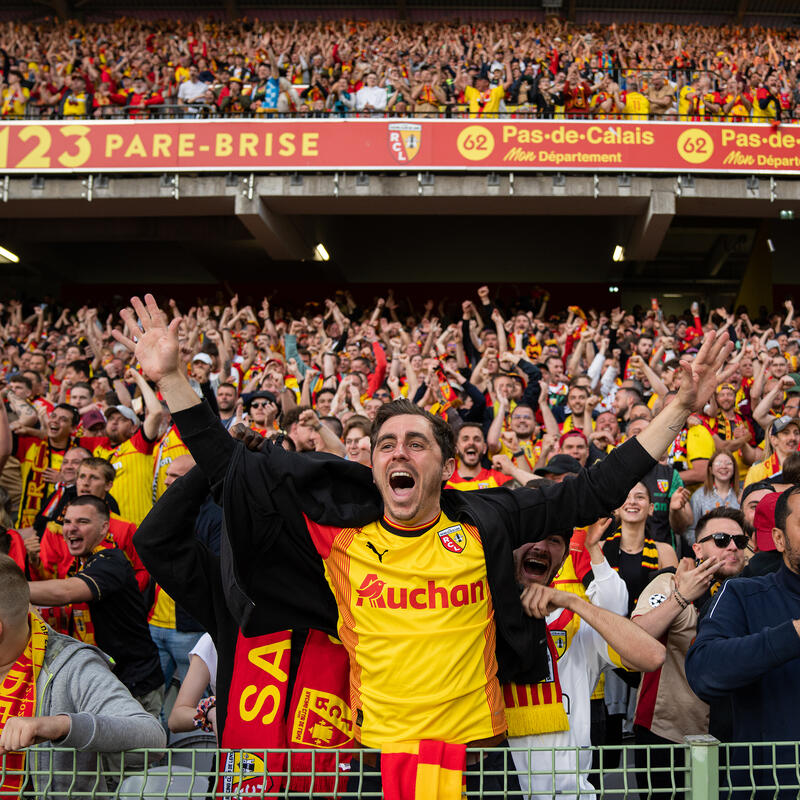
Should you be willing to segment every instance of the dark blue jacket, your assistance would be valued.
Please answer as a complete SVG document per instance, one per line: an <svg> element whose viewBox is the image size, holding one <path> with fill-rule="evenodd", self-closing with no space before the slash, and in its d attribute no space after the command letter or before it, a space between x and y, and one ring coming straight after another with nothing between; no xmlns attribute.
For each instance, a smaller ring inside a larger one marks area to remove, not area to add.
<svg viewBox="0 0 800 800"><path fill-rule="evenodd" d="M799 740L800 733L800 639L792 621L800 618L800 577L784 566L777 572L761 577L730 580L725 583L699 627L697 638L688 651L686 662L686 675L691 688L700 698L709 703L720 697L730 696L733 704L733 738L738 742Z"/></svg>

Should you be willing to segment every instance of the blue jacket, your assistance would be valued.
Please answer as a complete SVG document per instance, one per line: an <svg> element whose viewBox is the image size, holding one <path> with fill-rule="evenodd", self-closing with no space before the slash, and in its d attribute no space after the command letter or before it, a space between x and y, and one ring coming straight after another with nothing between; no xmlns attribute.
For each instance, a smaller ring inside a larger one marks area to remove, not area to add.
<svg viewBox="0 0 800 800"><path fill-rule="evenodd" d="M728 580L718 594L710 610L700 624L697 638L688 651L686 662L686 676L693 691L703 700L709 702L730 695L733 707L733 739L737 742L800 740L800 638L791 621L800 618L800 577L784 565L776 572L762 577Z"/></svg>

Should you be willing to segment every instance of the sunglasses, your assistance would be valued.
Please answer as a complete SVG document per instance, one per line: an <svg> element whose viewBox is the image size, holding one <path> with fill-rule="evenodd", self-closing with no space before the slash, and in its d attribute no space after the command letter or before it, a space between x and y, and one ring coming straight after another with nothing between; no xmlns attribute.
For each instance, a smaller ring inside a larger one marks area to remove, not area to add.
<svg viewBox="0 0 800 800"><path fill-rule="evenodd" d="M265 407L270 404L267 400L262 402L252 402L250 405L251 408L261 408Z"/></svg>
<svg viewBox="0 0 800 800"><path fill-rule="evenodd" d="M744 534L735 535L724 533L712 533L696 542L699 544L713 539L714 543L718 548L723 549L727 548L732 540L738 549L743 550L747 546L748 540L748 536Z"/></svg>

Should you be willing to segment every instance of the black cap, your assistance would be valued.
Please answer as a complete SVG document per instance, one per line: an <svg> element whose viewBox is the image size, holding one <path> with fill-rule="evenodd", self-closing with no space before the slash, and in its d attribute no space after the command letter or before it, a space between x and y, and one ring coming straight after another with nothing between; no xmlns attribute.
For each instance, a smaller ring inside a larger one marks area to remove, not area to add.
<svg viewBox="0 0 800 800"><path fill-rule="evenodd" d="M558 454L549 460L546 465L535 470L536 475L543 476L551 474L556 475L560 475L569 473L578 474L582 469L580 462L573 457L565 454Z"/></svg>
<svg viewBox="0 0 800 800"><path fill-rule="evenodd" d="M255 392L248 394L245 401L246 408L249 409L252 401L258 398L266 399L276 405L280 410L280 402L273 393L267 390L260 390Z"/></svg>

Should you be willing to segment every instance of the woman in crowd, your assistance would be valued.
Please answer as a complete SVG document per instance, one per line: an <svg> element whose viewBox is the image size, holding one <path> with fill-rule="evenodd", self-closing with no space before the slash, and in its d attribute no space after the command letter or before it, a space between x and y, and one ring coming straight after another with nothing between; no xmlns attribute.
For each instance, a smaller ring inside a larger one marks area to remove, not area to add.
<svg viewBox="0 0 800 800"><path fill-rule="evenodd" d="M717 451L708 462L705 483L692 495L691 504L694 521L686 533L689 543L693 544L695 540L695 522L713 508L722 506L734 508L740 508L738 496L735 486L737 479L737 465L732 455L726 451Z"/></svg>

